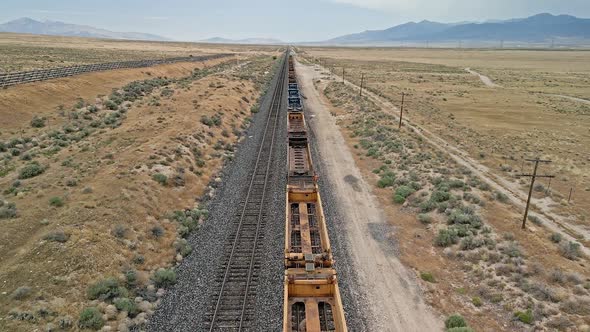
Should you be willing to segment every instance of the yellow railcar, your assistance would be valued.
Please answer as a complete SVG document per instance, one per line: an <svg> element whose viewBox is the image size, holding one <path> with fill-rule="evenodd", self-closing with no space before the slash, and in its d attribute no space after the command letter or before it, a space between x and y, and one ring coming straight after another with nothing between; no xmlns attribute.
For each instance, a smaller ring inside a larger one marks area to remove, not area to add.
<svg viewBox="0 0 590 332"><path fill-rule="evenodd" d="M343 332L347 330L329 238L320 195L312 161L304 114L301 109L296 111L288 112L288 177L286 195L285 244L284 311L283 332L322 332L326 331ZM289 57L289 95L298 97L299 93L292 58Z"/></svg>

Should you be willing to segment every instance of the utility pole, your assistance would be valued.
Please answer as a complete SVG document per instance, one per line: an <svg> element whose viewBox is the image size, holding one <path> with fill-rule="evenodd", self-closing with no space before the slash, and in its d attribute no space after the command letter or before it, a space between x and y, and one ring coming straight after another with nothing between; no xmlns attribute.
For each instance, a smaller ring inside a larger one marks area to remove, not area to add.
<svg viewBox="0 0 590 332"><path fill-rule="evenodd" d="M537 175L537 171L539 163L549 163L553 161L547 160L542 160L539 158L534 159L524 159L530 162L535 162L534 171L533 169L533 174L521 174L516 176L521 177L531 177L531 182L528 196L524 215L522 225L522 229L526 229L526 222L530 205L531 198L533 190L534 183L536 178L553 178L553 175Z"/></svg>
<svg viewBox="0 0 590 332"><path fill-rule="evenodd" d="M342 71L342 83L346 82L345 81L345 69L343 66Z"/></svg>
<svg viewBox="0 0 590 332"><path fill-rule="evenodd" d="M401 129L403 116L404 99L405 94L406 93L402 92L402 97L400 110L400 114L399 129Z"/></svg>
<svg viewBox="0 0 590 332"><path fill-rule="evenodd" d="M364 73L361 73L361 77L360 90L359 96L362 97L363 86L364 82Z"/></svg>
<svg viewBox="0 0 590 332"><path fill-rule="evenodd" d="M568 205L570 202L573 190L573 187L571 187L570 190L568 197Z"/></svg>

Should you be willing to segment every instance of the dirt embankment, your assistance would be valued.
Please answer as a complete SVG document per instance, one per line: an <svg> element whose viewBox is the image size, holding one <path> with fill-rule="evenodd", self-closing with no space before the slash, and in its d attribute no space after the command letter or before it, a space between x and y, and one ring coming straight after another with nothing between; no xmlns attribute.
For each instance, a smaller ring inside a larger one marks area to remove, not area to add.
<svg viewBox="0 0 590 332"><path fill-rule="evenodd" d="M208 186L227 159L232 157L235 144L248 124L251 113L272 60L266 57L235 69L228 65L216 71L193 71L202 64L179 64L147 69L90 74L73 78L8 89L2 92L6 97L0 109L3 117L15 112L12 126L25 125L33 114L46 116L50 120L45 128L25 130L29 138L13 146L27 159L11 158L9 171L0 178L3 199L16 206L16 217L1 219L0 254L0 316L0 330L29 330L39 327L77 326L81 310L89 306L98 308L96 320L87 320L88 325L102 319L100 324L122 329L136 325L141 327L164 291L158 289L172 282L172 276L162 274L155 278L156 270L173 265L174 260L179 261L192 250L181 237L201 222L207 213L199 207L196 199L212 189ZM83 96L86 105L74 111L75 117L62 116L53 106L61 104L70 105ZM5 107L24 97L30 98L25 107L11 110ZM193 209L190 217L171 215L171 211ZM22 177L22 169L37 162L36 171ZM159 75L186 79L175 81L152 79ZM148 79L123 90L125 84L139 79ZM128 312L122 309L131 305L125 296L138 303ZM100 94L109 94L114 87L120 94L97 98ZM14 139L14 132L3 129L2 134ZM117 106L111 102L118 98L128 98ZM3 128L12 128L3 122Z"/></svg>
<svg viewBox="0 0 590 332"><path fill-rule="evenodd" d="M84 74L69 78L63 78L42 82L32 83L0 90L0 117L4 120L0 121L0 139L5 139L16 133L25 136L34 131L29 124L33 116L48 116L47 127L58 127L64 124L67 119L59 115L59 111L68 112L68 108L80 99L87 100L93 100L99 95L109 95L114 88L118 88L136 80L143 80L158 77L178 78L190 75L193 70L213 66L228 61L228 59L218 59L199 63L181 63L157 66L148 68L128 69Z"/></svg>

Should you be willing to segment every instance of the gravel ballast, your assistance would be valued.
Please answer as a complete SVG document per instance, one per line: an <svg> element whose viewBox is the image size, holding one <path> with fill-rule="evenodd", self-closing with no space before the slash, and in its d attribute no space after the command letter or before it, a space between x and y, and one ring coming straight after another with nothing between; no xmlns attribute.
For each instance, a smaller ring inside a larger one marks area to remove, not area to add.
<svg viewBox="0 0 590 332"><path fill-rule="evenodd" d="M208 314L211 304L213 283L219 268L221 254L239 213L240 203L245 196L268 115L274 88L270 88L265 95L260 110L255 116L243 142L239 144L235 157L223 170L221 175L222 181L216 190L216 194L207 205L210 213L208 219L199 229L189 236L188 240L193 249L192 254L185 258L177 268L177 283L168 290L148 324L148 331L207 331ZM282 279L284 274L282 261L284 230L284 192L286 185L286 99L281 108L275 140L274 152L266 201L268 205L265 212L267 218L264 242L265 251L257 289L255 331L280 331L282 324ZM279 75L275 75L271 87L275 86Z"/></svg>

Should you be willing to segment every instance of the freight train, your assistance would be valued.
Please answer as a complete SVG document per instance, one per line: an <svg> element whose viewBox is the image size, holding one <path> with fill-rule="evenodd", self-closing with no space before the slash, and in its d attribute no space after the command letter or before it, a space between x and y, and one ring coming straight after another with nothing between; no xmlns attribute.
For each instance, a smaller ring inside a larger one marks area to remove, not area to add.
<svg viewBox="0 0 590 332"><path fill-rule="evenodd" d="M293 61L293 55L288 56L288 169L286 195L285 248L284 309L283 332L346 332L347 330L329 238L317 181L312 161L303 107Z"/></svg>

